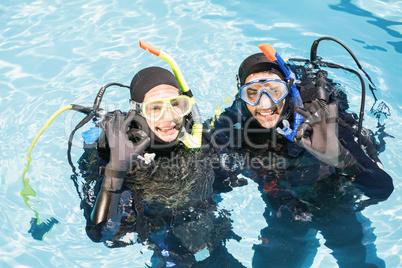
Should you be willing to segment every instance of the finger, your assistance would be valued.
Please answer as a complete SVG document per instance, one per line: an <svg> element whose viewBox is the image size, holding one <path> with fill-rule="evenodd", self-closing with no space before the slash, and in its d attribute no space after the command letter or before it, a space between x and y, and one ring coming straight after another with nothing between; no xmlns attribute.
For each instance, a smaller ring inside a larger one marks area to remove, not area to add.
<svg viewBox="0 0 402 268"><path fill-rule="evenodd" d="M310 124L304 122L300 124L296 132L296 135L297 139L309 137L310 136L312 132L312 128Z"/></svg>
<svg viewBox="0 0 402 268"><path fill-rule="evenodd" d="M316 99L312 101L312 106L313 106L315 111L317 111L323 109L323 108L319 100Z"/></svg>
<svg viewBox="0 0 402 268"><path fill-rule="evenodd" d="M113 115L113 117L114 121L118 121L119 117L120 119L121 111L120 110L116 110Z"/></svg>
<svg viewBox="0 0 402 268"><path fill-rule="evenodd" d="M326 116L325 109L321 103L321 102L317 100L313 100L315 101L312 101L312 105L316 115L319 117L324 117Z"/></svg>
<svg viewBox="0 0 402 268"><path fill-rule="evenodd" d="M116 110L116 112L115 110L111 119L108 121L109 126L110 131L112 128L116 130L113 131L119 130L122 122L121 121L121 112L120 110Z"/></svg>
<svg viewBox="0 0 402 268"><path fill-rule="evenodd" d="M288 120L284 119L282 122L283 126L283 128L289 128L290 126L290 124Z"/></svg>
<svg viewBox="0 0 402 268"><path fill-rule="evenodd" d="M107 118L103 119L104 121L104 126L106 131L108 131L110 128L110 121L113 119L111 118Z"/></svg>
<svg viewBox="0 0 402 268"><path fill-rule="evenodd" d="M144 139L143 138L140 142L139 141L136 145L137 148L141 150L144 150L149 146L150 142L150 138L148 137Z"/></svg>
<svg viewBox="0 0 402 268"><path fill-rule="evenodd" d="M297 106L294 111L302 116L306 119L309 119L307 118L311 117L311 113L306 109L302 107Z"/></svg>
<svg viewBox="0 0 402 268"><path fill-rule="evenodd" d="M112 113L114 114L107 114L104 119L105 121L104 125L106 130L106 133L110 133L111 132L113 127L114 127L116 119L116 112Z"/></svg>
<svg viewBox="0 0 402 268"><path fill-rule="evenodd" d="M303 147L309 149L307 148L311 148L311 140L308 136L308 138L306 138L302 136L298 137L299 136L295 136L294 139L295 143L298 144Z"/></svg>
<svg viewBox="0 0 402 268"><path fill-rule="evenodd" d="M300 144L304 147L306 146L310 147L311 145L311 138L310 138L312 131L312 126L306 123L302 123L299 127L294 138L294 140L295 142Z"/></svg>
<svg viewBox="0 0 402 268"><path fill-rule="evenodd" d="M137 113L133 110L130 110L128 114L127 114L122 126L123 129L128 129L129 126L134 119Z"/></svg>
<svg viewBox="0 0 402 268"><path fill-rule="evenodd" d="M131 135L136 138L139 139L143 140L144 139L148 138L148 136L144 131L137 129L131 129L130 132Z"/></svg>
<svg viewBox="0 0 402 268"><path fill-rule="evenodd" d="M311 148L312 144L310 136L309 136L305 134L304 133L300 139L298 139L297 143L301 145L302 147L307 148Z"/></svg>
<svg viewBox="0 0 402 268"><path fill-rule="evenodd" d="M313 100L312 103L312 107L314 112L313 113L317 115L319 117L323 108L319 101L317 100Z"/></svg>
<svg viewBox="0 0 402 268"><path fill-rule="evenodd" d="M328 105L329 114L328 117L331 118L336 118L338 114L337 113L338 111L336 103L332 103Z"/></svg>
<svg viewBox="0 0 402 268"><path fill-rule="evenodd" d="M135 115L138 113L134 110L132 109L128 111L126 118L133 114Z"/></svg>

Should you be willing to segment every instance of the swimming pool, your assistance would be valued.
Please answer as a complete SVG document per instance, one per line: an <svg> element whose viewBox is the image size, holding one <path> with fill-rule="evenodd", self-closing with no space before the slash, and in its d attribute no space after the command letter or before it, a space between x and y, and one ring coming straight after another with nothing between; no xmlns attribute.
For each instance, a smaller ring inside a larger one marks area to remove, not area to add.
<svg viewBox="0 0 402 268"><path fill-rule="evenodd" d="M3 223L0 232L0 262L3 267L127 267L144 267L153 253L140 245L115 249L91 242L84 233L85 222L79 207L79 199L70 179L71 169L67 162L66 153L68 135L81 118L81 114L66 112L57 118L40 138L32 153L32 163L27 176L37 195L31 203L43 220L53 216L61 222L41 241L34 240L28 232L33 212L25 206L19 194L22 188L21 175L26 163L26 154L34 137L51 115L61 107L72 103L90 106L100 86L113 81L128 84L139 69L152 65L168 67L166 63L139 48L138 40L143 40L168 52L179 64L202 109L202 114L205 119L214 113L215 109L229 104L224 101L235 92L235 76L239 64L248 55L258 52L257 44L269 42L285 57L308 57L312 42L319 37L326 35L338 38L350 47L380 90L376 92L377 98L385 102L390 109L391 115L380 120L386 124L386 132L393 137L386 137L386 150L379 155L385 168L394 179L395 191L388 200L363 210L363 215L370 219L376 238L377 255L385 261L387 267L400 267L402 254L401 241L402 233L400 156L402 151L401 104L402 94L399 88L402 82L400 61L402 53L402 4L397 1L350 1L338 0L316 1L245 1L214 0L206 1L130 1L126 0L60 1L5 1L0 4L0 103L1 111L0 208L0 218ZM233 210L234 231L244 239L239 243L231 240L227 246L230 252L246 266L251 267L252 245L258 242L259 231L266 225L263 215L264 204L256 187L251 184L225 195L222 206ZM323 43L317 53L327 59L354 68L353 61L342 48L331 43ZM108 91L103 100L104 107L110 110L117 109L128 110L128 91L117 88ZM336 262L320 236L320 245L312 267L336 267ZM356 108L360 98L359 83L353 77L334 74L337 80L348 85L349 98ZM374 102L373 96L367 92L365 126L375 130L377 119L369 111ZM73 161L82 154L82 141L78 132L73 144Z"/></svg>

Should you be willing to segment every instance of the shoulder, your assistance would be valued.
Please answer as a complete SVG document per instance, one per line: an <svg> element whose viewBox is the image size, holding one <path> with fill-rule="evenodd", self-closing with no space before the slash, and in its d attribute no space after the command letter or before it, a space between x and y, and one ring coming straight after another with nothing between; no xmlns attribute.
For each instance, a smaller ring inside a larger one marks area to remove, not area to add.
<svg viewBox="0 0 402 268"><path fill-rule="evenodd" d="M232 104L231 106L227 108L221 113L217 115L213 118L213 130L232 129L241 129L244 122L247 118L248 116L246 113L246 109L243 103L240 99L236 99Z"/></svg>

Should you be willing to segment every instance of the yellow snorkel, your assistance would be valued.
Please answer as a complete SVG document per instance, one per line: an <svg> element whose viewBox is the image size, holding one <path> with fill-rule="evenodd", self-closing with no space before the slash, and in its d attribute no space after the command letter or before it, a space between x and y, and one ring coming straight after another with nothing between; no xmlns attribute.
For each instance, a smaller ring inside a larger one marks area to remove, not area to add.
<svg viewBox="0 0 402 268"><path fill-rule="evenodd" d="M142 41L139 42L140 47L161 58L165 60L171 67L180 85L184 95L189 95L192 106L192 113L194 120L193 128L191 135L185 135L182 141L188 148L200 148L202 141L202 129L203 131L202 121L199 109L195 102L195 100L188 86L178 65L174 59L169 55L165 52L154 48L150 45Z"/></svg>

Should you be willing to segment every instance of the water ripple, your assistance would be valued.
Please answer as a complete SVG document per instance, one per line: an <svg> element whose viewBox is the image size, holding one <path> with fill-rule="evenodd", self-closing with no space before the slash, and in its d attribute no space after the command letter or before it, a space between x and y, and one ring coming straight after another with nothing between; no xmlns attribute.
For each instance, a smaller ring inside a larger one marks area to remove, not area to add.
<svg viewBox="0 0 402 268"><path fill-rule="evenodd" d="M400 52L400 1L343 1L330 7L327 2L285 1L272 3L228 0L170 1L153 0L147 1L112 0L68 1L24 1L2 3L0 16L0 104L2 116L0 120L0 220L4 223L0 233L0 262L13 267L28 265L39 267L87 267L119 265L141 267L150 260L152 252L141 245L112 250L89 240L85 233L85 221L79 208L79 199L70 180L71 169L66 160L67 137L83 115L68 111L56 118L40 138L31 155L32 161L28 176L38 196L31 198L31 203L44 219L54 216L61 222L41 241L33 240L28 232L33 214L24 204L20 197L22 169L26 166L26 154L32 140L50 116L61 107L72 103L92 105L94 96L102 85L114 81L129 84L133 75L142 68L154 65L169 68L166 62L140 49L137 40L143 40L169 53L179 64L200 105L204 119L212 116L216 108L228 106L236 91L235 76L238 66L245 57L258 51L256 44L270 42L285 57L308 57L312 40L324 35L340 37L352 48L381 91L376 93L378 98L385 101L390 108L392 116L384 120L387 132L396 138L386 137L386 150L379 155L386 169L394 179L396 190L389 200L363 211L374 223L379 254L391 268L400 266L401 200L400 190L402 178L400 174L402 137L400 78L400 69L395 60ZM258 243L259 230L266 224L262 214L264 205L256 188L248 187L227 194L221 204L231 209L234 221L234 231L244 237L241 243L229 241L228 249L247 266L251 267L252 244ZM109 88L104 97L103 108L128 110L129 93L127 89ZM359 105L360 97L358 81L341 73L334 72L331 76L344 84L349 94L353 109ZM320 48L319 53L338 63L352 65L353 61L339 48L327 45ZM328 249L321 246L313 266L336 265ZM73 159L75 162L82 152L82 140L78 131L73 142ZM365 126L376 129L377 119L366 111ZM367 106L374 104L374 98L368 93ZM326 243L322 237L320 243Z"/></svg>

